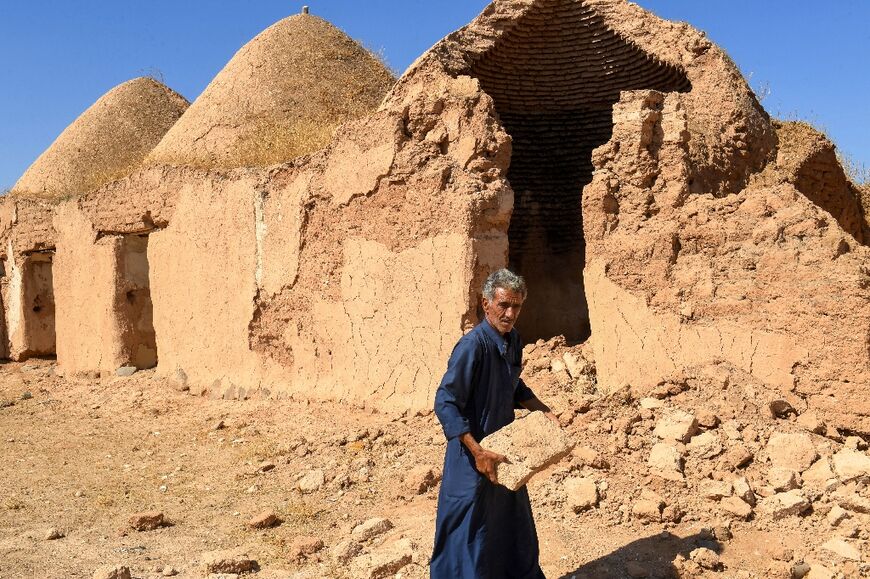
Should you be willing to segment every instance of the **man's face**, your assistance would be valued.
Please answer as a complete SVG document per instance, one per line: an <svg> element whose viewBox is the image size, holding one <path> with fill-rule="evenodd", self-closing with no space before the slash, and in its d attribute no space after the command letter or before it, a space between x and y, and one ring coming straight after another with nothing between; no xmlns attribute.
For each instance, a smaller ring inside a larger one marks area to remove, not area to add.
<svg viewBox="0 0 870 579"><path fill-rule="evenodd" d="M522 294L503 288L496 288L492 300L483 297L482 303L486 318L493 327L502 334L506 334L510 332L516 322L521 310L524 299Z"/></svg>

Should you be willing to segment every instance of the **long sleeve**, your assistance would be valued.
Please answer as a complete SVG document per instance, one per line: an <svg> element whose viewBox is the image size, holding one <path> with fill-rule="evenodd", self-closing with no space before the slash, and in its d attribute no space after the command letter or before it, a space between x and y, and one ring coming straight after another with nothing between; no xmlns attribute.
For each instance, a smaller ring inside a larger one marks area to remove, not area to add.
<svg viewBox="0 0 870 579"><path fill-rule="evenodd" d="M450 357L447 370L436 393L434 410L442 426L445 435L448 440L471 431L471 426L465 414L466 406L472 391L476 371L479 364L479 354L474 340L462 339L455 347Z"/></svg>

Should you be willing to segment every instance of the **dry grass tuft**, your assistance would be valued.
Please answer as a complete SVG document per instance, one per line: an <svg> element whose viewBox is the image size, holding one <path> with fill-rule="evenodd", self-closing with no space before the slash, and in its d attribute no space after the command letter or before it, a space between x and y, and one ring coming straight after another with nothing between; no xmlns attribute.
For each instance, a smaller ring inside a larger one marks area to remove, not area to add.
<svg viewBox="0 0 870 579"><path fill-rule="evenodd" d="M264 31L239 50L149 156L149 162L214 167L265 166L282 162L318 150L327 144L340 124L372 112L396 80L385 64L338 29L322 19L309 15L295 15L280 21Z"/></svg>

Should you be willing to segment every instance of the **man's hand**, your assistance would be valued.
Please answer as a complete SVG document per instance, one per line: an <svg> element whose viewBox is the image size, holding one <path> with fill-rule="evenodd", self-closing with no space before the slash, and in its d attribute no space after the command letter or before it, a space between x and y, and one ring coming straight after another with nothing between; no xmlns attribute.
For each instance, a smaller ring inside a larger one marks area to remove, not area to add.
<svg viewBox="0 0 870 579"><path fill-rule="evenodd" d="M551 411L548 411L543 414L547 417L547 418L553 422L556 426L562 427L561 423L558 417Z"/></svg>
<svg viewBox="0 0 870 579"><path fill-rule="evenodd" d="M498 475L497 468L499 463L507 463L508 459L503 455L481 448L478 452L473 455L475 460L475 465L478 471L488 479L492 484L498 484Z"/></svg>
<svg viewBox="0 0 870 579"><path fill-rule="evenodd" d="M505 456L485 449L478 443L470 433L465 433L459 436L461 442L471 453L475 461L475 466L479 473L486 477L492 484L498 484L498 479L497 468L498 464L510 462Z"/></svg>

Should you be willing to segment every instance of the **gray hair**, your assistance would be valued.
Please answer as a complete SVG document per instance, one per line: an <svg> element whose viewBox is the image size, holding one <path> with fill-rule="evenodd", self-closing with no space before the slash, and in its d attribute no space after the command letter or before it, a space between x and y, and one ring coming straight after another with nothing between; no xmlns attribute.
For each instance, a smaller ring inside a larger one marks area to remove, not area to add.
<svg viewBox="0 0 870 579"><path fill-rule="evenodd" d="M483 286L482 294L488 300L492 300L496 289L500 288L521 294L525 299L527 292L526 282L524 278L504 268L491 273L487 278Z"/></svg>

